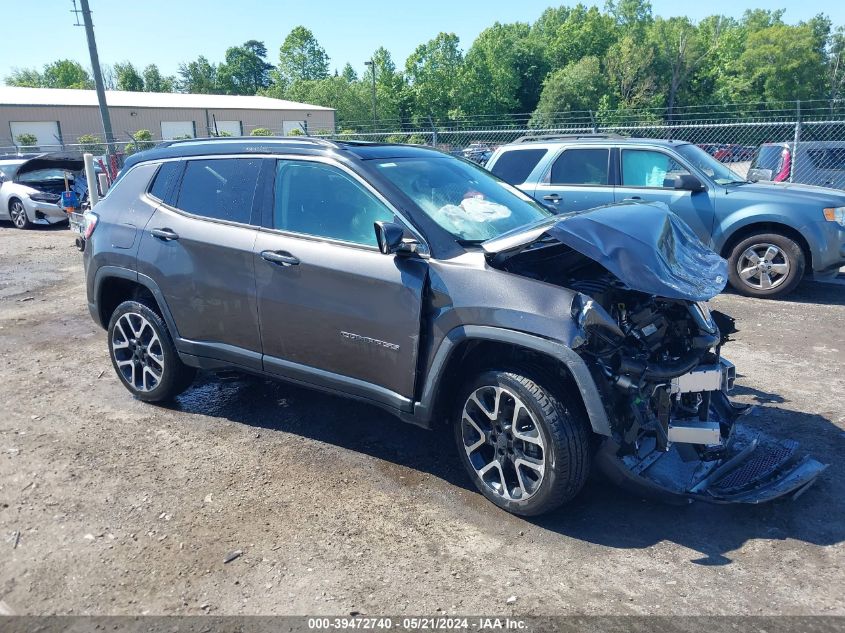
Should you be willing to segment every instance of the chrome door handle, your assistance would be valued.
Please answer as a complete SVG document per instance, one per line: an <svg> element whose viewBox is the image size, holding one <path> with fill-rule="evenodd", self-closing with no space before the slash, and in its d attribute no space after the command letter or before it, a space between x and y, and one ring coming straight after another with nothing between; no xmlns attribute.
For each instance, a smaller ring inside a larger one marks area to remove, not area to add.
<svg viewBox="0 0 845 633"><path fill-rule="evenodd" d="M562 199L560 195L558 194L551 194L543 196L543 199L547 201L551 201L556 203L560 201Z"/></svg>
<svg viewBox="0 0 845 633"><path fill-rule="evenodd" d="M284 252L272 251L261 251L261 257L266 261L287 267L300 264L300 260L294 256Z"/></svg>
<svg viewBox="0 0 845 633"><path fill-rule="evenodd" d="M171 241L179 239L179 235L172 230L168 228L155 228L150 230L151 235L164 241Z"/></svg>
<svg viewBox="0 0 845 633"><path fill-rule="evenodd" d="M632 197L625 198L624 201L640 201L643 199L639 196L630 196Z"/></svg>

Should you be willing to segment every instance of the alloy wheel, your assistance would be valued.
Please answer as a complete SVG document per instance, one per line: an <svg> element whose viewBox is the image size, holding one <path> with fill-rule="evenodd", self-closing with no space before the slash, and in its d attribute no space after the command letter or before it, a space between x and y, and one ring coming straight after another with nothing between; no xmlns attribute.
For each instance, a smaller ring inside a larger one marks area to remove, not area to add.
<svg viewBox="0 0 845 633"><path fill-rule="evenodd" d="M749 286L758 290L767 290L775 288L785 282L790 272L790 263L788 258L781 248L771 243L753 244L743 252L737 261L737 272L741 280Z"/></svg>
<svg viewBox="0 0 845 633"><path fill-rule="evenodd" d="M464 405L460 425L464 449L471 465L484 485L496 494L509 501L528 499L538 491L545 475L546 465L546 447L536 418L516 394L502 387L490 385L478 388L469 396Z"/></svg>
<svg viewBox="0 0 845 633"><path fill-rule="evenodd" d="M23 205L20 201L14 200L10 206L10 216L13 223L17 228L24 228L27 223L26 212Z"/></svg>
<svg viewBox="0 0 845 633"><path fill-rule="evenodd" d="M127 312L117 320L112 331L111 344L112 352L118 371L127 383L136 391L149 392L156 388L161 382L164 371L164 352L158 335L149 321L139 313Z"/></svg>

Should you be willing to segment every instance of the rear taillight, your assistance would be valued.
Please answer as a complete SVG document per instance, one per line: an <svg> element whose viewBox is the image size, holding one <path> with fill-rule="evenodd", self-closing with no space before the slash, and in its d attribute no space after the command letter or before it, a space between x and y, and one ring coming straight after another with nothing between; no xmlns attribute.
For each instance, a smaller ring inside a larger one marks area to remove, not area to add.
<svg viewBox="0 0 845 633"><path fill-rule="evenodd" d="M90 238L94 231L98 223L99 218L97 214L89 212L85 214L85 225L84 232L83 236L86 240Z"/></svg>
<svg viewBox="0 0 845 633"><path fill-rule="evenodd" d="M782 152L782 166L780 171L774 176L773 181L776 182L783 182L788 180L791 170L791 153L788 148L784 148Z"/></svg>

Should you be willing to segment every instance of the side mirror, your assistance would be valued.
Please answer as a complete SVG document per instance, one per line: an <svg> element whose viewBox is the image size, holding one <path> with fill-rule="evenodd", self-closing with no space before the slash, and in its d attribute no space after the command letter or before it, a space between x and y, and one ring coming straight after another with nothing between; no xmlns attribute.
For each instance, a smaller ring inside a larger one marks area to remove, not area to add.
<svg viewBox="0 0 845 633"><path fill-rule="evenodd" d="M674 189L679 190L683 190L693 192L698 192L704 190L705 188L702 182L696 177L690 174L679 174L674 177Z"/></svg>
<svg viewBox="0 0 845 633"><path fill-rule="evenodd" d="M4 183L7 179L4 173L0 172L0 184Z"/></svg>
<svg viewBox="0 0 845 633"><path fill-rule="evenodd" d="M420 245L417 240L410 238L404 238L405 230L403 226L390 222L378 221L374 223L374 228L379 249L385 255L395 254L404 255L418 254Z"/></svg>

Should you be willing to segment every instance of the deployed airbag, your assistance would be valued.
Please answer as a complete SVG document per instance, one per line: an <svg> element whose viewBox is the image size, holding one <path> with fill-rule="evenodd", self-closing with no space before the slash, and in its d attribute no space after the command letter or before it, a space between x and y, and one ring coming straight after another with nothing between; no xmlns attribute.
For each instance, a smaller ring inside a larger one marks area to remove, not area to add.
<svg viewBox="0 0 845 633"><path fill-rule="evenodd" d="M727 262L701 242L685 222L661 203L635 203L631 202L596 208L582 213L565 216L545 231L548 235L602 265L631 289L667 298L696 301L705 301L719 294L727 284Z"/></svg>

